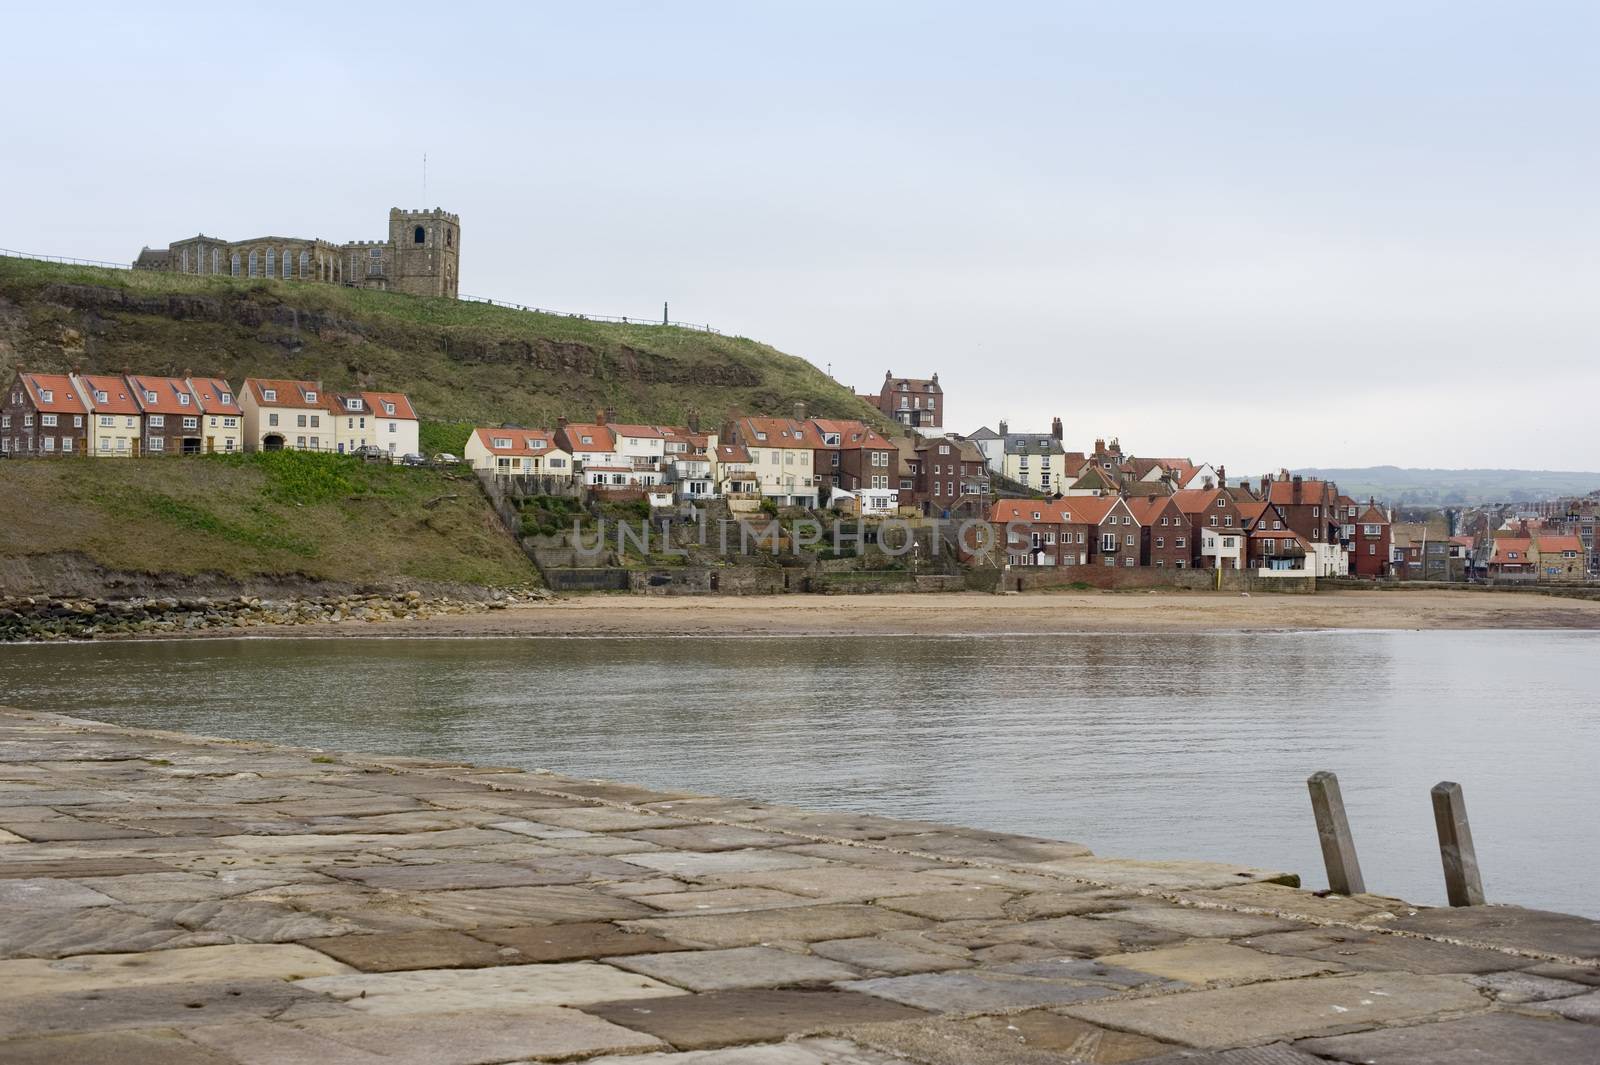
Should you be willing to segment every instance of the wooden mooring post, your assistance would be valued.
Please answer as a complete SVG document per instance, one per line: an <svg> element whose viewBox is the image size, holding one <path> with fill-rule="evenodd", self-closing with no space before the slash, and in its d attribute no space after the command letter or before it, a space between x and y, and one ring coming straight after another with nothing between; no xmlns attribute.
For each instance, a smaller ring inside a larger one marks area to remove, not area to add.
<svg viewBox="0 0 1600 1065"><path fill-rule="evenodd" d="M1484 905L1485 898L1466 811L1462 788L1458 783L1443 781L1431 788L1431 796L1449 905L1455 907Z"/></svg>
<svg viewBox="0 0 1600 1065"><path fill-rule="evenodd" d="M1307 780L1330 889L1335 893L1347 896L1364 893L1365 887L1336 775L1328 771L1318 771Z"/></svg>

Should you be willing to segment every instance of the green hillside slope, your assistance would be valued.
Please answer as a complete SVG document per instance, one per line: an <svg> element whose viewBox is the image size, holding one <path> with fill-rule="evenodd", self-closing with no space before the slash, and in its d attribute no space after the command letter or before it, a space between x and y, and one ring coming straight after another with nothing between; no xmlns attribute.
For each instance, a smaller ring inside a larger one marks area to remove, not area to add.
<svg viewBox="0 0 1600 1065"><path fill-rule="evenodd" d="M121 574L214 575L236 580L283 577L366 586L410 585L419 582L507 587L539 584L538 574L502 527L470 473L363 464L344 457L288 452L153 459L36 459L0 461L0 492L8 516L0 525L0 560L69 555Z"/></svg>
<svg viewBox="0 0 1600 1065"><path fill-rule="evenodd" d="M865 418L881 425L877 412L805 360L752 340L672 327L611 324L470 303L307 283L123 271L0 258L0 372L8 378L17 365L38 370L215 374L236 383L246 375L319 379L330 389L358 385L404 391L411 396L425 422L552 425L560 415L586 420L608 405L624 420L682 424L693 411L712 429L731 413L787 414L801 401L812 415Z"/></svg>

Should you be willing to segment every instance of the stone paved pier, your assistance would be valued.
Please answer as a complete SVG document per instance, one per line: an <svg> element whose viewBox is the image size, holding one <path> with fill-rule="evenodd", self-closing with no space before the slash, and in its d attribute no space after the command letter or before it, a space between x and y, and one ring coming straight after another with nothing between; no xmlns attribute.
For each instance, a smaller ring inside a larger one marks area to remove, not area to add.
<svg viewBox="0 0 1600 1065"><path fill-rule="evenodd" d="M878 817L816 812L541 774L379 755L341 754L128 729L42 714L0 710L0 1062L142 1065L435 1065L551 1061L647 1065L956 1065L1144 1062L1153 1065L1307 1065L1311 1063L1600 1063L1600 922L1511 907L1428 910L1374 895L1327 899L1283 884L1293 877L1226 865L1101 859L1079 845Z"/></svg>

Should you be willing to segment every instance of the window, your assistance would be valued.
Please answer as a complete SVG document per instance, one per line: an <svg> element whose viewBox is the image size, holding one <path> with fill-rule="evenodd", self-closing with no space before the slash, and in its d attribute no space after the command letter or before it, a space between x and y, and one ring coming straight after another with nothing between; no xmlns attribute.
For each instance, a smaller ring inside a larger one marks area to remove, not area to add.
<svg viewBox="0 0 1600 1065"><path fill-rule="evenodd" d="M1215 527L1218 525L1218 519L1216 515L1211 515L1209 522L1210 526Z"/></svg>
<svg viewBox="0 0 1600 1065"><path fill-rule="evenodd" d="M313 390L308 390L305 394L306 403L317 403L317 392Z"/></svg>
<svg viewBox="0 0 1600 1065"><path fill-rule="evenodd" d="M266 252L265 259L265 276L271 278L275 272L276 254L274 249L269 248Z"/></svg>
<svg viewBox="0 0 1600 1065"><path fill-rule="evenodd" d="M40 424L44 427L53 427L57 425L57 416L54 414L42 414Z"/></svg>
<svg viewBox="0 0 1600 1065"><path fill-rule="evenodd" d="M361 401L357 399L346 399L347 410L353 411L357 411L361 410Z"/></svg>
<svg viewBox="0 0 1600 1065"><path fill-rule="evenodd" d="M210 272L214 275L220 273L221 254L219 249L213 248L211 252L211 267Z"/></svg>
<svg viewBox="0 0 1600 1065"><path fill-rule="evenodd" d="M95 390L94 397L97 403L106 403L108 400L108 394L102 390Z"/></svg>
<svg viewBox="0 0 1600 1065"><path fill-rule="evenodd" d="M413 244L424 244L426 237L425 228L419 225L414 228L413 239Z"/></svg>
<svg viewBox="0 0 1600 1065"><path fill-rule="evenodd" d="M1131 547L1135 545L1135 537L1130 533L1125 536L1125 546Z"/></svg>
<svg viewBox="0 0 1600 1065"><path fill-rule="evenodd" d="M1103 552L1110 553L1115 552L1117 545L1117 537L1115 533L1102 533L1102 539L1101 548Z"/></svg>
<svg viewBox="0 0 1600 1065"><path fill-rule="evenodd" d="M396 410L395 404L391 402L384 402L383 405L384 413L391 416L395 414Z"/></svg>
<svg viewBox="0 0 1600 1065"><path fill-rule="evenodd" d="M198 428L198 418L192 417L183 417L182 427L186 430L194 430Z"/></svg>
<svg viewBox="0 0 1600 1065"><path fill-rule="evenodd" d="M164 428L164 415L157 415L153 414L148 416L148 424L150 428Z"/></svg>
<svg viewBox="0 0 1600 1065"><path fill-rule="evenodd" d="M1233 515L1224 515L1224 527L1231 527L1233 524Z"/></svg>
<svg viewBox="0 0 1600 1065"><path fill-rule="evenodd" d="M268 422L269 426L277 426L279 423L279 415L276 413L270 413L268 416Z"/></svg>
<svg viewBox="0 0 1600 1065"><path fill-rule="evenodd" d="M263 398L265 402L276 402L276 389L263 389Z"/></svg>
<svg viewBox="0 0 1600 1065"><path fill-rule="evenodd" d="M297 447L303 450L306 446L306 436L299 436L297 439Z"/></svg>
<svg viewBox="0 0 1600 1065"><path fill-rule="evenodd" d="M1176 537L1174 543L1175 547L1182 548L1186 546L1186 537Z"/></svg>
<svg viewBox="0 0 1600 1065"><path fill-rule="evenodd" d="M178 401L180 406L186 406L190 405L191 397L186 393L178 393Z"/></svg>
<svg viewBox="0 0 1600 1065"><path fill-rule="evenodd" d="M297 427L307 427L307 415L301 414L297 416L296 423Z"/></svg>
<svg viewBox="0 0 1600 1065"><path fill-rule="evenodd" d="M223 392L220 396L220 402L224 405L230 405L232 402L232 395L228 392Z"/></svg>
<svg viewBox="0 0 1600 1065"><path fill-rule="evenodd" d="M282 250L280 258L281 262L283 279L290 279L292 276L292 260L289 250L286 248Z"/></svg>
<svg viewBox="0 0 1600 1065"><path fill-rule="evenodd" d="M241 263L241 256L236 252L231 255L230 267L232 276L236 277L240 275Z"/></svg>
<svg viewBox="0 0 1600 1065"><path fill-rule="evenodd" d="M1136 563L1135 559L1130 556L1124 557L1124 567L1133 567Z"/></svg>
<svg viewBox="0 0 1600 1065"><path fill-rule="evenodd" d="M1155 542L1154 546L1157 548L1164 548L1165 544L1164 541L1164 537L1159 537L1159 536L1155 538Z"/></svg>
<svg viewBox="0 0 1600 1065"><path fill-rule="evenodd" d="M158 397L156 392L148 390L146 390L145 395L146 401L150 403L154 403L158 401Z"/></svg>
<svg viewBox="0 0 1600 1065"><path fill-rule="evenodd" d="M391 433L397 433L397 422L390 422L388 431Z"/></svg>
<svg viewBox="0 0 1600 1065"><path fill-rule="evenodd" d="M302 251L299 257L298 272L298 276L303 279L308 273L309 259L309 253L306 251Z"/></svg>
<svg viewBox="0 0 1600 1065"><path fill-rule="evenodd" d="M108 428L114 426L114 419L110 416L103 415L99 417L98 422L99 426Z"/></svg>
<svg viewBox="0 0 1600 1065"><path fill-rule="evenodd" d="M53 390L47 389L41 389L41 398L42 402L49 403L53 402Z"/></svg>
<svg viewBox="0 0 1600 1065"><path fill-rule="evenodd" d="M164 451L165 445L165 441L164 437L158 436L150 436L147 447L149 451L155 452Z"/></svg>
<svg viewBox="0 0 1600 1065"><path fill-rule="evenodd" d="M72 437L64 435L61 439L61 450L65 453L71 453L74 449L74 442Z"/></svg>

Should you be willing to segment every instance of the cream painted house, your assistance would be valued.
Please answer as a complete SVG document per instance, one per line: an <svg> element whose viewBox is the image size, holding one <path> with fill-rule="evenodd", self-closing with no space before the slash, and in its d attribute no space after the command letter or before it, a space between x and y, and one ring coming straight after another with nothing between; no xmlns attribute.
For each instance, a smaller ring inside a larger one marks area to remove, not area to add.
<svg viewBox="0 0 1600 1065"><path fill-rule="evenodd" d="M532 475L570 477L573 472L573 457L558 444L553 433L543 430L511 429L482 427L474 430L468 437L463 456L474 470L491 472L501 476L517 476Z"/></svg>
<svg viewBox="0 0 1600 1065"><path fill-rule="evenodd" d="M253 378L245 380L240 396L244 433L244 446L247 451L304 450L334 452L336 448L334 417L318 382Z"/></svg>
<svg viewBox="0 0 1600 1065"><path fill-rule="evenodd" d="M744 417L737 421L734 435L748 452L751 470L758 476L760 495L781 505L815 507L818 500L819 488L814 472L814 453L825 445L812 423L783 418Z"/></svg>
<svg viewBox="0 0 1600 1065"><path fill-rule="evenodd" d="M100 457L132 457L139 453L143 431L142 411L130 385L123 377L110 375L72 375L72 381L88 414L86 450L89 455Z"/></svg>

